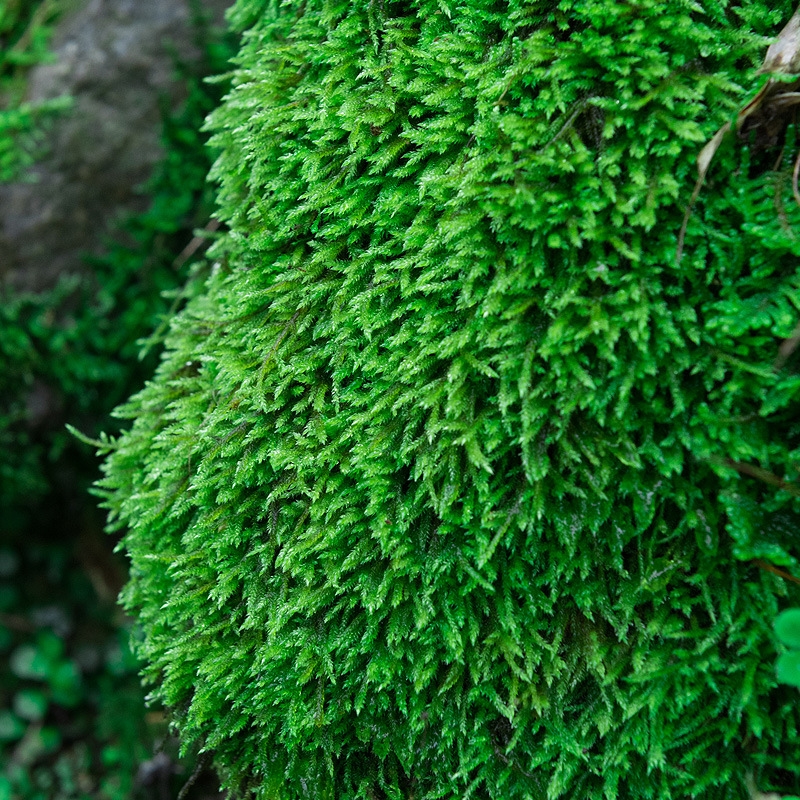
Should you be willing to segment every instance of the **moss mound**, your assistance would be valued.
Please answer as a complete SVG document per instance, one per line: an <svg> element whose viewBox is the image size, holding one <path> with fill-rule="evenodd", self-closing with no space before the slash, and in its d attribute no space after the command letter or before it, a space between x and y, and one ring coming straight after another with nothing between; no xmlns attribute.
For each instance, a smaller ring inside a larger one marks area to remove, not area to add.
<svg viewBox="0 0 800 800"><path fill-rule="evenodd" d="M125 526L132 571L124 601L142 622L149 680L174 712L183 738L214 752L228 788L261 798L741 798L750 771L761 787L797 792L800 755L797 695L775 683L772 618L798 591L752 561L796 567L797 493L791 480L800 442L796 408L800 377L794 355L774 368L778 344L795 330L800 299L800 210L791 198L793 126L780 142L728 141L717 154L687 229L682 260L676 263L677 237L695 181L697 151L747 99L766 45L792 12L791 4L695 2L364 2L239 0L231 17L244 36L232 91L210 121L222 153L213 169L226 233L214 247L215 268L174 321L156 378L120 412L135 423L110 451L102 488L117 526ZM780 491L741 473L781 476Z"/></svg>

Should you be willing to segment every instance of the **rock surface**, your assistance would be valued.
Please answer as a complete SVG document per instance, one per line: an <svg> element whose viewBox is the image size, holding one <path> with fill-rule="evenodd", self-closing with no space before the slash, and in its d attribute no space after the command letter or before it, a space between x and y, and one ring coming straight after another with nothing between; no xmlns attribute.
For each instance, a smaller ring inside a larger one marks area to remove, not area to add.
<svg viewBox="0 0 800 800"><path fill-rule="evenodd" d="M34 102L65 95L73 97L73 107L56 119L47 137L48 152L25 181L0 186L0 281L19 290L41 291L52 286L61 275L82 271L84 253L99 249L112 221L123 214L142 209L147 201L137 189L148 177L161 154L159 98L166 95L175 104L181 99L174 71L174 51L185 58L193 55L190 0L82 0L60 21L52 43L55 62L35 68L30 75L29 100ZM232 0L203 0L202 4L219 23Z"/></svg>

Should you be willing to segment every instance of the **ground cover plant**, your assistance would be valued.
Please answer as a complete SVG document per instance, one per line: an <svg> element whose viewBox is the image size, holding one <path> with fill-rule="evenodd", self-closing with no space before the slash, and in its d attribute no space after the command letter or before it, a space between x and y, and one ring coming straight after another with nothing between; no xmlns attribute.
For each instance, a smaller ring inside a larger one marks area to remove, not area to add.
<svg viewBox="0 0 800 800"><path fill-rule="evenodd" d="M110 554L113 544L102 535L103 519L85 490L97 475L97 462L65 428L67 420L89 435L95 435L116 403L136 389L155 365L159 346L157 327L170 308L180 302L181 286L191 270L204 270L205 232L214 201L205 181L211 158L201 126L206 115L219 101L225 83L205 83L205 77L225 72L233 41L212 27L195 5L196 60L175 63L177 77L186 92L181 108L164 107L163 130L164 159L143 191L152 199L147 211L123 222L102 254L94 254L84 274L67 278L49 292L23 294L0 286L0 800L67 800L90 797L100 800L128 800L178 792L196 763L192 753L180 764L161 708L145 709L145 693L138 678L139 662L130 651L131 623L114 604L125 570ZM24 169L48 139L41 115L31 119L31 129L4 128L4 111L23 101L25 70L6 64L34 64L48 57L42 41L54 3L0 2L0 94L9 104L0 108L0 180L28 180ZM13 80L14 94L3 93ZM159 747L161 761L151 762Z"/></svg>
<svg viewBox="0 0 800 800"><path fill-rule="evenodd" d="M244 34L232 90L209 123L221 153L212 171L227 232L213 247L213 272L191 283L192 298L169 327L166 353L153 380L119 412L134 424L109 443L102 492L132 564L124 601L142 624L146 678L173 713L185 743L208 750L234 795L268 798L745 798L751 792L799 793L800 723L796 689L777 680L774 622L779 610L798 602L797 573L798 356L780 343L793 337L800 307L800 207L791 196L796 133L790 114L769 138L752 129L720 142L691 212L699 151L758 92L764 50L795 9L787 2L429 1L239 0L230 17Z"/></svg>

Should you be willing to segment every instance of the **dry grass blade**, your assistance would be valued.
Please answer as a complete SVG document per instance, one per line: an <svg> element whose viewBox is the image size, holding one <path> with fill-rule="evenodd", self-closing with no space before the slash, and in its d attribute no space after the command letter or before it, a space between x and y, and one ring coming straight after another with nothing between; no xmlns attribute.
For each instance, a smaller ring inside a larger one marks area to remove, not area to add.
<svg viewBox="0 0 800 800"><path fill-rule="evenodd" d="M759 559L755 559L751 563L763 570L768 571L794 583L800 584L800 579L779 568L774 565Z"/></svg>
<svg viewBox="0 0 800 800"><path fill-rule="evenodd" d="M800 205L800 191L798 188L798 175L800 171L800 152L799 152L794 165L792 179L792 187L793 195L799 207Z"/></svg>
<svg viewBox="0 0 800 800"><path fill-rule="evenodd" d="M800 344L800 324L798 324L790 337L784 340L780 346L778 356L773 367L775 371L779 371L788 359L795 351ZM795 173L797 176L797 165L796 163ZM800 162L800 155L797 160Z"/></svg>
<svg viewBox="0 0 800 800"><path fill-rule="evenodd" d="M770 471L742 462L738 462L731 459L724 459L723 463L744 475L755 478L780 489L795 497L800 497L800 487L794 484L785 481Z"/></svg>

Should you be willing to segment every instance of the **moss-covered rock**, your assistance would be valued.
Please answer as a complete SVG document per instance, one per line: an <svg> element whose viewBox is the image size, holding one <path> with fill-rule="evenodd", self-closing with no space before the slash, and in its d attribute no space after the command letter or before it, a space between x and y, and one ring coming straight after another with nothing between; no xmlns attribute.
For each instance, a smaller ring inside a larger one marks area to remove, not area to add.
<svg viewBox="0 0 800 800"><path fill-rule="evenodd" d="M697 151L759 86L754 74L768 42L793 11L788 3L415 1L238 1L232 19L245 34L231 93L213 117L221 218L231 229L215 248L216 269L171 326L167 353L154 380L120 412L135 422L109 455L103 487L116 525L126 526L132 574L124 599L143 625L148 678L174 711L183 736L214 751L229 788L261 798L740 798L751 770L762 788L797 791L800 744L797 696L775 682L772 622L791 585L752 562L757 559L796 568L797 491L790 482L798 453L798 362L792 355L774 369L778 344L795 330L800 299L800 211L791 196L794 128L776 145L734 139L719 150L689 223L681 261L676 260L677 239L695 182ZM745 476L747 471L779 479L780 490Z"/></svg>

